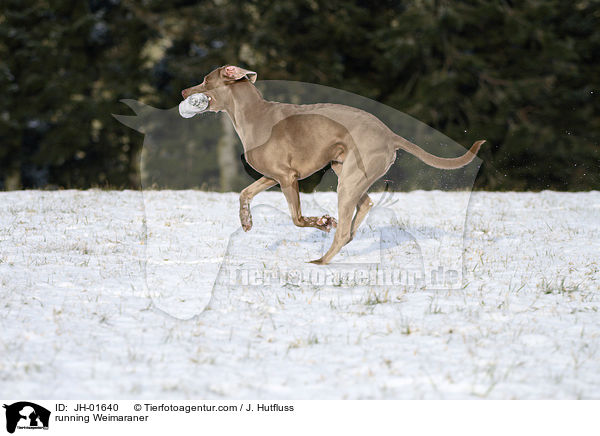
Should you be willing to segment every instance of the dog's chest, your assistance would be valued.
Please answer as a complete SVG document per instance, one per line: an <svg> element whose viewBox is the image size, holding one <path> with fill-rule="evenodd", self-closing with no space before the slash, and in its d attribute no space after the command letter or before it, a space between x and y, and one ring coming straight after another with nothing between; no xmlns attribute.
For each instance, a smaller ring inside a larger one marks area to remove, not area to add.
<svg viewBox="0 0 600 436"><path fill-rule="evenodd" d="M263 146L251 149L244 153L244 156L249 165L255 170L264 175L268 177L273 177L277 175L275 169L279 166L274 164L273 160L269 162L268 157L270 153L269 152L268 147Z"/></svg>

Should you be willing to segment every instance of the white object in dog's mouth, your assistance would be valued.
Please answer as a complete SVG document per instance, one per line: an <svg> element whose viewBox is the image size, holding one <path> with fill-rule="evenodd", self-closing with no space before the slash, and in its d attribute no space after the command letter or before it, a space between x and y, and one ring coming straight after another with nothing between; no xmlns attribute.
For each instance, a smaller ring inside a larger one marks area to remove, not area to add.
<svg viewBox="0 0 600 436"><path fill-rule="evenodd" d="M179 104L179 112L182 117L186 118L190 118L199 113L204 112L208 108L210 99L208 96L202 93L196 93L191 95Z"/></svg>

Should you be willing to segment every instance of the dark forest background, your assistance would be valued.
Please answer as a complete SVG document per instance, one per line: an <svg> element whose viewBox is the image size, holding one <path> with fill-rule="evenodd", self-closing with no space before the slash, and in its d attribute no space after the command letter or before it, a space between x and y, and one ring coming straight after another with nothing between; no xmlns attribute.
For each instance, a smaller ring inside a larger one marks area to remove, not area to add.
<svg viewBox="0 0 600 436"><path fill-rule="evenodd" d="M260 79L301 81L330 86L368 97L415 117L465 146L484 137L488 142L480 154L484 162L474 187L495 190L584 190L600 188L600 1L525 0L521 1L398 1L280 0L276 1L92 0L0 0L0 189L41 188L139 188L139 164L143 135L118 122L111 114L129 112L120 99L135 99L158 108L170 108L181 102L180 90L201 82L204 75L222 64L234 64L257 71ZM224 146L221 153L235 153L229 160L214 150L206 150L205 165L193 169L208 174L206 189L240 190L235 178L223 177L226 163L238 160L241 149ZM232 134L225 125L223 137Z"/></svg>

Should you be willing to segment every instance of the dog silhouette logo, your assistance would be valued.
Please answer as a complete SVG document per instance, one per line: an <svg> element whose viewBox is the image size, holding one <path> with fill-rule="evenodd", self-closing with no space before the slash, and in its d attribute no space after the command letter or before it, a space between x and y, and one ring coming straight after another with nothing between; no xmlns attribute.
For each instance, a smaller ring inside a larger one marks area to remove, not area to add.
<svg viewBox="0 0 600 436"><path fill-rule="evenodd" d="M2 405L6 410L6 429L10 434L14 433L16 429L48 429L51 412L42 406L30 402L22 401L7 405Z"/></svg>
<svg viewBox="0 0 600 436"><path fill-rule="evenodd" d="M298 190L308 194L301 199L303 209L322 232L295 225L291 213L277 206L285 196L264 205L241 196L237 217L238 199L231 201L228 193L216 194L223 173L241 187L251 186L264 176L247 162L248 153L257 152L262 146L244 149L228 115L206 112L192 118L183 118L177 108L158 109L134 100L122 100L136 115L113 115L118 121L144 135L140 159L140 176L144 214L144 297L150 297L154 308L178 319L191 320L209 307L213 307L233 290L249 286L258 291L269 285L279 287L295 283L297 274L310 278L310 286L326 288L331 277L335 278L334 286L364 281L362 275L368 274L367 284L402 290L408 287L448 290L462 288L464 241L471 191L482 160L475 156L472 164L447 171L426 163L402 148L396 150L395 161L386 153L389 166L384 178L378 174L366 173L367 178L378 176L369 189L374 203L349 244L342 246L330 264L318 270L304 263L326 255L335 240L336 231L327 232L333 224L327 217L339 216L339 203L325 191L337 191L339 178L330 164L298 183ZM345 91L309 83L272 80L257 82L256 88L269 101L302 104L321 109L323 104L344 105L346 114L365 113L368 120L377 119L386 126L383 130L394 132L422 148L427 153L445 159L466 155L464 147L426 124L383 104ZM344 138L349 134L359 174L364 176L367 160L374 159L370 152L362 153L355 145L373 142L359 123L349 121L332 108L332 112L319 112L318 125ZM270 144L274 129L290 130L281 124L291 120L277 118L273 125L262 126L257 144ZM243 148L244 156L240 165L237 156ZM350 274L354 280L337 280ZM308 131L310 135L320 136L319 131ZM312 195L314 189L324 191Z"/></svg>

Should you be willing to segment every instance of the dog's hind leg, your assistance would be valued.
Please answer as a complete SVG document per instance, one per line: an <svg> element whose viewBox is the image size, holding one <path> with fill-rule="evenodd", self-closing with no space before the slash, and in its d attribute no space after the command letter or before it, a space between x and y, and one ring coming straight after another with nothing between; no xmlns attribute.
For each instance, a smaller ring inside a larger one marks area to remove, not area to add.
<svg viewBox="0 0 600 436"><path fill-rule="evenodd" d="M357 206L356 213L352 222L351 232L351 236L350 241L354 238L359 227L373 205L373 201L371 199L368 194L364 194L359 201Z"/></svg>
<svg viewBox="0 0 600 436"><path fill-rule="evenodd" d="M323 265L328 263L341 249L346 244L351 240L351 231L353 216L355 210L359 199L368 187L366 184L359 188L364 190L359 195L355 195L351 190L359 187L353 185L351 189L346 188L342 185L338 184L338 224L332 245L324 256L320 259L310 262Z"/></svg>
<svg viewBox="0 0 600 436"><path fill-rule="evenodd" d="M354 238L359 227L362 222L373 205L373 201L371 199L368 194L365 193L360 199L357 205L356 212L352 221L351 232L349 242ZM330 165L336 174L339 178L343 169L343 164L339 162L334 162Z"/></svg>
<svg viewBox="0 0 600 436"><path fill-rule="evenodd" d="M331 166L338 175L338 225L332 245L322 258L311 262L317 264L327 264L352 238L372 205L372 201L366 193L369 187L386 172L396 155L389 155L383 147L381 152L369 154L369 159L362 159L366 171L362 171L358 164L356 154L350 154L341 165L337 164ZM356 216L353 215L356 208Z"/></svg>
<svg viewBox="0 0 600 436"><path fill-rule="evenodd" d="M348 167L344 167L338 182L338 224L332 245L324 256L318 260L310 261L313 263L323 265L329 263L332 258L340 251L342 247L352 239L352 228L354 212L372 182L365 177L363 173L356 171L352 171Z"/></svg>
<svg viewBox="0 0 600 436"><path fill-rule="evenodd" d="M243 190L240 195L240 219L243 230L248 232L252 227L252 218L250 212L250 202L255 195L277 184L275 180L266 177L262 177Z"/></svg>

